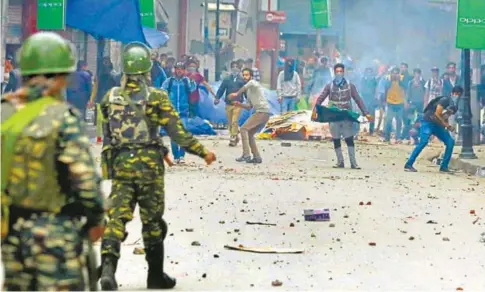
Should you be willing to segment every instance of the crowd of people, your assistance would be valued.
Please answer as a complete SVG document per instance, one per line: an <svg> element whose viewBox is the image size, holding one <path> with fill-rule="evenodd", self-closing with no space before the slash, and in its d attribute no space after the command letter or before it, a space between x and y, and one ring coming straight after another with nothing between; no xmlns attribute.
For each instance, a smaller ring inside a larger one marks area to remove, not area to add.
<svg viewBox="0 0 485 292"><path fill-rule="evenodd" d="M423 79L421 69L417 68L413 70L413 76L409 72L408 65L404 62L398 67L382 67L376 74L373 67L366 67L362 77L354 71L348 72L344 64L338 63L334 65L332 77L327 77L326 84L316 98L315 106L319 106L328 98L328 107L352 112L357 106L370 123L369 130L371 136L375 131L374 117L379 110L380 117L385 116L384 125L384 130L382 134L383 141L390 143L392 131L396 140L398 144L403 140L413 140L416 146L405 166L405 171L417 172L413 165L415 160L433 136L442 141L446 147L440 169L441 172L450 172L448 166L450 161L455 141L452 135L460 118L459 107L463 89L456 71L456 64L452 62L447 63L447 72L441 76L437 67L431 69L431 77L427 80ZM340 139L344 139L348 147L351 168L358 169L355 154L354 138L359 131L358 123L350 118L330 121L330 130L337 159L336 168L344 168L344 163ZM325 68L328 59L321 58L321 68ZM315 107L313 117L317 120L317 109ZM312 78L311 87L315 83ZM380 128L381 120L376 128Z"/></svg>
<svg viewBox="0 0 485 292"><path fill-rule="evenodd" d="M436 67L430 69L429 74L424 74L420 68L415 68L410 73L408 64L404 62L397 66L391 66L376 63L374 66L370 66L357 70L353 68L357 64L342 62L346 67L346 77L348 81L355 85L366 106L372 114L376 112L379 119L376 126L375 122L370 122L369 131L372 135L377 132L381 134L384 141L391 142L391 133L394 132L395 142L398 143L411 138L409 134L415 120L416 115L422 113L426 104L434 98L443 95L449 97L454 86L462 84L459 76L456 71L456 63L450 61L446 66L446 72L440 75L440 69ZM307 103L313 107L317 98L325 86L334 79L331 58L325 57L311 57L306 62L301 60L286 59L285 66L282 72L286 72L289 61L301 77L294 80L293 85L301 84L302 98L306 99ZM284 73L280 73L277 81L280 81ZM339 62L333 59L333 63ZM428 75L427 79L424 75Z"/></svg>
<svg viewBox="0 0 485 292"><path fill-rule="evenodd" d="M179 61L160 58L142 43L131 43L123 48L123 74L116 74L109 59L105 59L98 84L91 88L92 75L84 62L76 62L70 43L55 33L39 32L28 38L21 47L18 74L19 88L2 96L2 174L1 209L2 261L5 273L4 286L5 290L41 291L86 290L85 269L90 268L91 285L100 281L102 290L113 291L119 288L115 276L121 253L121 243L127 238L126 225L132 220L136 205L140 210L145 257L148 267L146 284L148 289L172 289L177 281L166 273L164 241L169 230L165 221L164 164L168 154L158 131L161 127L171 139L172 151L176 161L182 163L186 151L201 158L210 166L217 157L184 128L187 119L198 114L196 93L199 86L204 86L214 97L215 105L224 97L230 124L230 146L236 146L241 135L242 155L235 161L249 163L263 163L254 136L265 126L271 115L269 102L250 62L230 62L231 73L226 76L217 92L213 91L198 71L199 61L186 55ZM302 91L317 92L314 104L318 107L328 99L328 107L346 115L357 107L369 122L373 122L376 111L385 109L384 140L389 141L393 130L397 141L407 138L405 129L414 121L420 124L419 137L415 137L417 144L404 168L415 173L414 162L433 134L445 143L446 148L440 171L449 172L448 166L454 145L452 117L456 114L463 90L456 72L456 64L448 63L446 76L441 77L437 68L431 69L432 77L426 81L422 78L420 69L414 69L411 75L406 64L388 69L382 67L376 75L373 68L366 68L362 77L341 62L328 67L328 59L321 57L319 68L315 68L306 89L299 76L296 61L288 58L278 78L278 98L285 111L292 110ZM85 109L95 103L98 108L102 139L101 167L103 179L112 180L109 209L105 204L88 137L82 123L83 116L77 113L73 107ZM330 130L337 160L336 169L345 167L341 139L347 144L351 169L358 169L354 139L356 132L354 119L330 119ZM86 246L101 240L101 267L86 266ZM253 113L239 130L237 122L239 109L253 109ZM68 99L79 96L79 103L64 100Z"/></svg>

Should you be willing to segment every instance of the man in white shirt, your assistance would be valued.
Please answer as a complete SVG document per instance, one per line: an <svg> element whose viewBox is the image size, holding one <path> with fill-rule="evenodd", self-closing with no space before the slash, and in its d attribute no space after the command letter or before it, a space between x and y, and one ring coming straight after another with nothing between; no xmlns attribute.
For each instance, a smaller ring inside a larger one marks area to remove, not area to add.
<svg viewBox="0 0 485 292"><path fill-rule="evenodd" d="M254 136L264 128L271 114L269 102L264 95L263 88L260 83L253 79L253 73L251 69L247 68L242 70L243 79L247 82L244 86L236 92L229 95L229 99L235 99L244 92L246 92L248 104L244 104L240 102L233 102L233 105L247 109L254 109L255 112L249 118L240 129L242 141L243 153L241 157L236 159L236 161L257 164L262 163L262 159L256 145L255 138ZM251 151L253 158L249 155Z"/></svg>

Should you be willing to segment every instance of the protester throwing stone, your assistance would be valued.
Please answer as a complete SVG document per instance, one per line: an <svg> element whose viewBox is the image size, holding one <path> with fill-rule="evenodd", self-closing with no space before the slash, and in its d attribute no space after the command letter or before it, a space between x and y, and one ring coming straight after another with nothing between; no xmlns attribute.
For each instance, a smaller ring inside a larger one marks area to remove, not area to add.
<svg viewBox="0 0 485 292"><path fill-rule="evenodd" d="M405 170L411 172L417 172L413 165L419 155L427 145L431 136L434 135L445 144L446 148L440 168L440 172L450 173L448 166L452 155L455 142L450 132L454 131L453 126L448 122L449 117L457 112L457 106L453 100L453 98L459 101L459 99L463 93L463 88L460 86L455 86L452 90L452 96L440 96L430 101L424 110L423 120L421 124L419 142L416 146L405 165Z"/></svg>
<svg viewBox="0 0 485 292"><path fill-rule="evenodd" d="M248 110L254 108L255 112L249 118L240 129L242 141L243 153L241 157L235 160L239 162L244 162L258 164L263 162L257 147L254 136L262 130L270 118L271 113L269 104L264 94L262 85L257 81L253 79L253 71L246 67L242 72L243 78L246 83L243 87L236 92L229 95L229 98L234 99L246 91L248 103L244 104L240 102L233 102L234 105ZM253 158L249 155L251 150Z"/></svg>

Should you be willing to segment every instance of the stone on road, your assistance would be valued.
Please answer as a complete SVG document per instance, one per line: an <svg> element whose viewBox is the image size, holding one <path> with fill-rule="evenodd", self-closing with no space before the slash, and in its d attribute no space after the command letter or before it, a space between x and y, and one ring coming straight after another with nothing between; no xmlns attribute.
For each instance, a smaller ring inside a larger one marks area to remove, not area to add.
<svg viewBox="0 0 485 292"><path fill-rule="evenodd" d="M292 142L291 147L283 147L279 141L258 141L264 161L260 166L238 163L233 160L241 154L240 147L228 148L227 142L216 139L204 140L205 145L216 151L219 161L208 167L197 157L187 156L188 165L169 168L166 175L166 200L165 219L169 225L166 247L165 271L177 279L177 290L259 290L274 289L297 290L356 290L379 291L402 290L455 290L459 287L471 291L482 290L485 285L483 252L485 248L479 237L483 231L482 220L472 223L485 214L483 203L483 180L463 174L448 175L438 173L438 168L421 159L417 164L418 173L403 172L403 165L411 148L363 144L357 145L359 163L363 170L333 169L334 155L330 142ZM141 238L141 223L137 212L133 221L128 224L129 238L122 244L122 256L116 275L121 290L145 290L147 267L143 255L132 254L134 247L144 247ZM224 245L242 245L246 247L304 249L302 254L262 254L224 249ZM306 222L303 218L303 209L330 208L330 222ZM250 224L245 222L273 223L277 226ZM281 288L273 284L276 280L284 284Z"/></svg>

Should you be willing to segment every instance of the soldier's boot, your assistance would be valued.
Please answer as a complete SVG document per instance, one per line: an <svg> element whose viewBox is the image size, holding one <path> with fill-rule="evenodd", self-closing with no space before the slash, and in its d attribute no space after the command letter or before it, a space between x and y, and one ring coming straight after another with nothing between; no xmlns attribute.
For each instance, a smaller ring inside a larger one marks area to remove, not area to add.
<svg viewBox="0 0 485 292"><path fill-rule="evenodd" d="M108 255L110 254L106 255L102 255L102 268L100 280L101 288L104 291L114 291L118 289L117 283L115 278L115 274L117 266L118 259L113 255Z"/></svg>
<svg viewBox="0 0 485 292"><path fill-rule="evenodd" d="M103 266L101 265L97 267L97 274L98 280L100 279L102 274L103 268ZM126 241L126 240L128 236L128 232L125 231L124 233L124 237L122 241L122 242Z"/></svg>
<svg viewBox="0 0 485 292"><path fill-rule="evenodd" d="M336 156L337 158L337 162L334 168L344 168L345 166L344 161L344 157L342 152L342 148L340 147L336 148L335 149Z"/></svg>
<svg viewBox="0 0 485 292"><path fill-rule="evenodd" d="M146 259L148 266L147 289L171 289L175 287L176 283L176 279L169 276L164 272L164 246L163 241L159 244L146 249Z"/></svg>
<svg viewBox="0 0 485 292"><path fill-rule="evenodd" d="M348 147L349 158L352 170L353 169L361 169L360 165L359 167L356 160L355 147L349 146L351 147Z"/></svg>

